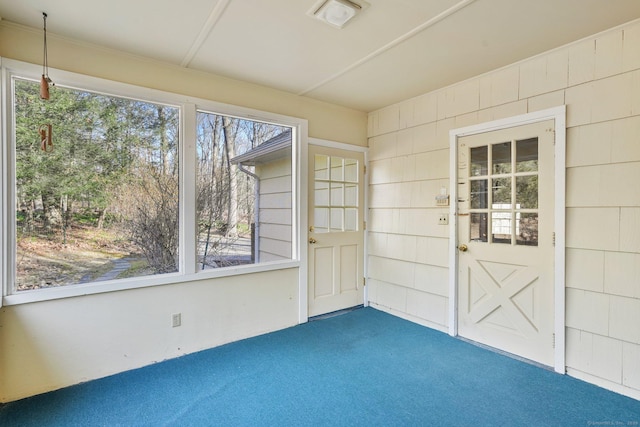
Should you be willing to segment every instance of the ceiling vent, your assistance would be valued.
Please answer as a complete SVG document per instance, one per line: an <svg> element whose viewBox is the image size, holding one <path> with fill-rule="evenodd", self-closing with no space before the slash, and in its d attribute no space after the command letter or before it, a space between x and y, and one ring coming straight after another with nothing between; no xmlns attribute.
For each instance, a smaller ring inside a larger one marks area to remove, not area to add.
<svg viewBox="0 0 640 427"><path fill-rule="evenodd" d="M353 2L349 0L322 0L315 4L308 14L328 24L337 28L341 28L346 24L365 8L369 5L364 2Z"/></svg>

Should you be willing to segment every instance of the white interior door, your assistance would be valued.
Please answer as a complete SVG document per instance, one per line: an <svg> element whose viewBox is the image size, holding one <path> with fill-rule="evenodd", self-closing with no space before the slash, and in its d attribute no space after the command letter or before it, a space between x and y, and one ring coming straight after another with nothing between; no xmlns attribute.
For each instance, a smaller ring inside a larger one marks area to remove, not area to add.
<svg viewBox="0 0 640 427"><path fill-rule="evenodd" d="M308 232L309 288L308 296L309 316L314 316L356 306L364 302L364 273L363 269L364 255L364 186L364 153L310 145L309 150L309 228Z"/></svg>
<svg viewBox="0 0 640 427"><path fill-rule="evenodd" d="M463 337L550 366L554 365L554 122L547 121L458 138L458 231L458 334Z"/></svg>

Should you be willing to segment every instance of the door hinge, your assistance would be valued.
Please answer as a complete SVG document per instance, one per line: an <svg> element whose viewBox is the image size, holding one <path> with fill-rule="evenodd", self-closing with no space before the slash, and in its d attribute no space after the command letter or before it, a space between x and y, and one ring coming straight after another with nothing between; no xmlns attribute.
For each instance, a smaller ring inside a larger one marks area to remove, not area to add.
<svg viewBox="0 0 640 427"><path fill-rule="evenodd" d="M553 134L553 139L552 141L553 145L556 145L555 130L555 128L549 128L545 131Z"/></svg>
<svg viewBox="0 0 640 427"><path fill-rule="evenodd" d="M363 277L363 286L366 286L366 279L367 278Z"/></svg>
<svg viewBox="0 0 640 427"><path fill-rule="evenodd" d="M366 230L367 228L367 222L365 221L363 221L363 230Z"/></svg>
<svg viewBox="0 0 640 427"><path fill-rule="evenodd" d="M367 166L365 165L363 165L363 172L366 176L367 170Z"/></svg>
<svg viewBox="0 0 640 427"><path fill-rule="evenodd" d="M556 335L554 332L552 335L552 348L554 348L555 350L556 344Z"/></svg>
<svg viewBox="0 0 640 427"><path fill-rule="evenodd" d="M554 231L552 234L552 244L555 248L556 242L556 234Z"/></svg>

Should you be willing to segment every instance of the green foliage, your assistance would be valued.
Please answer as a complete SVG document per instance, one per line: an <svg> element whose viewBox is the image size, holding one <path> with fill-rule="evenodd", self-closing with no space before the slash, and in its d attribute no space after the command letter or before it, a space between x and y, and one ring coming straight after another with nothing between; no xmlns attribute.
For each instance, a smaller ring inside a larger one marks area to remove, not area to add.
<svg viewBox="0 0 640 427"><path fill-rule="evenodd" d="M135 162L149 163L177 171L177 109L153 104L58 87L53 88L51 99L47 101L39 100L39 86L35 82L15 80L16 133L16 180L19 204L25 206L42 203L44 209L58 209L62 199L72 206L78 202L96 209L106 209L109 205L112 193L125 183ZM44 152L40 149L39 126L51 123L54 146L52 152Z"/></svg>
<svg viewBox="0 0 640 427"><path fill-rule="evenodd" d="M145 199L135 196L143 193L133 178L144 173L163 176L177 188L178 176L178 123L179 113L177 108L55 86L51 91L51 98L46 101L39 99L39 82L15 79L14 86L16 144L15 148L17 220L21 236L30 230L43 228L55 230L65 235L67 228L75 225L90 225L99 227L109 223L140 224L125 215L146 212ZM52 128L53 150L45 152L41 148L39 130L41 126L50 124ZM177 238L173 248L167 248L168 254L153 255L163 259L174 258L177 248ZM123 193L132 194L125 210L118 203ZM167 215L173 215L172 221L177 222L177 209L169 209ZM167 270L164 260L158 270ZM164 243L155 246L164 247Z"/></svg>

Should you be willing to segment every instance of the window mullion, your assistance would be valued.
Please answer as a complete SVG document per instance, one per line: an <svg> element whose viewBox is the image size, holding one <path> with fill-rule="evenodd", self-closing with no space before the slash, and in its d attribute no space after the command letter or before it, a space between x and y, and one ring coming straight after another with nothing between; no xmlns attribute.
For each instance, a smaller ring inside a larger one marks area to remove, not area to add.
<svg viewBox="0 0 640 427"><path fill-rule="evenodd" d="M196 104L182 104L180 126L180 145L181 149L180 168L181 177L180 184L179 218L180 238L179 244L180 264L180 271L184 274L196 274L197 252L197 237L196 205L196 171L197 167L196 152Z"/></svg>
<svg viewBox="0 0 640 427"><path fill-rule="evenodd" d="M13 234L13 223L8 219L13 217L13 213L9 211L15 205L14 198L14 191L10 191L10 185L13 181L14 176L12 162L13 157L10 153L10 148L15 145L12 140L13 130L13 118L12 97L11 78L4 66L0 71L2 79L0 84L0 189L3 193L0 197L0 252L2 256L0 262L0 308L5 296L14 292L12 285L13 281L14 249L12 238Z"/></svg>
<svg viewBox="0 0 640 427"><path fill-rule="evenodd" d="M516 245L517 235L516 229L516 225L518 222L518 209L516 204L517 202L516 197L517 193L516 180L515 176L517 163L516 160L517 152L516 154L517 145L517 141L512 139L511 144L511 171L510 175L511 183L511 210L512 214L511 221L511 245Z"/></svg>

